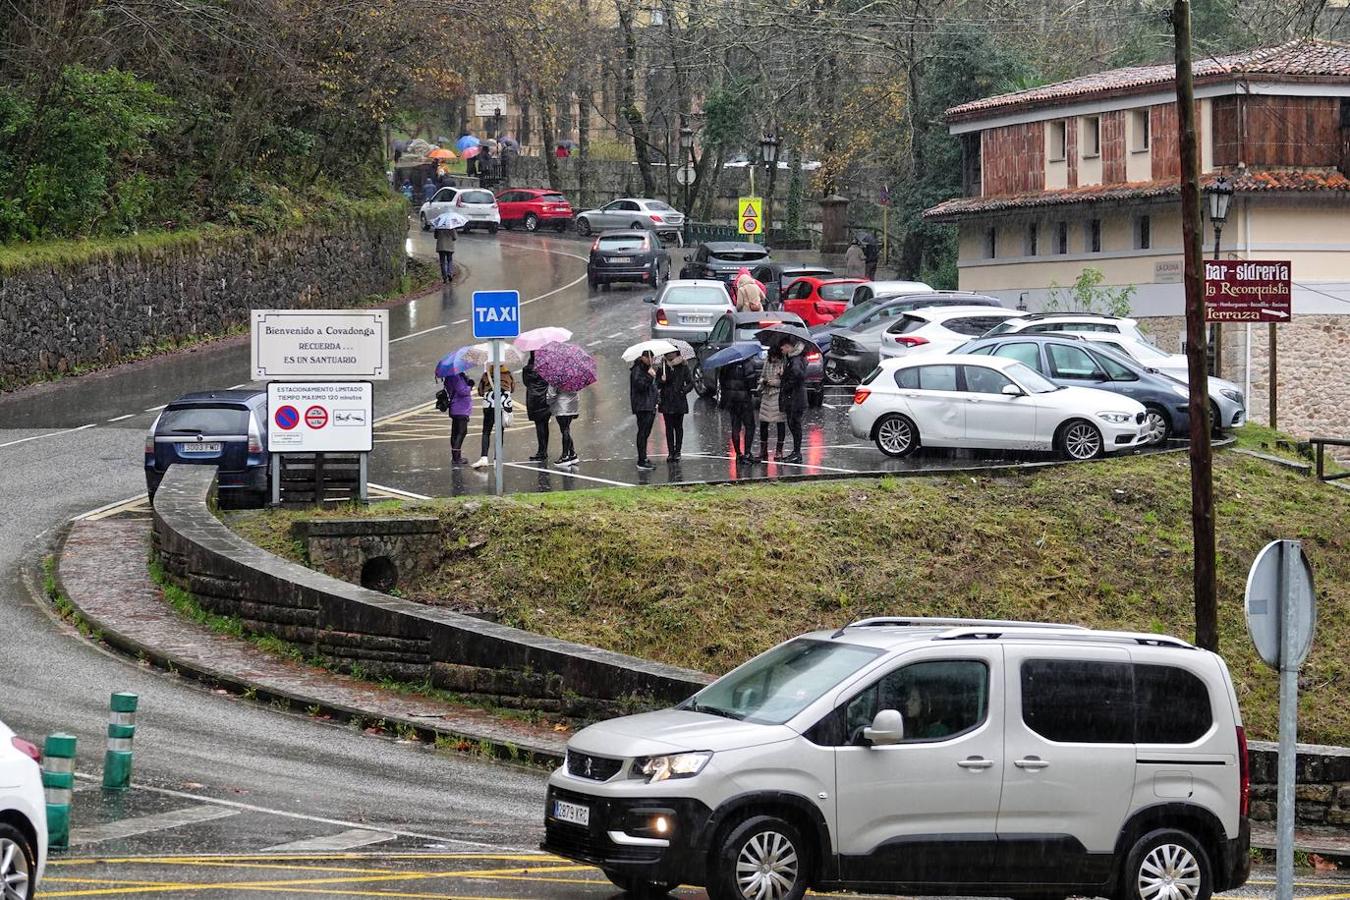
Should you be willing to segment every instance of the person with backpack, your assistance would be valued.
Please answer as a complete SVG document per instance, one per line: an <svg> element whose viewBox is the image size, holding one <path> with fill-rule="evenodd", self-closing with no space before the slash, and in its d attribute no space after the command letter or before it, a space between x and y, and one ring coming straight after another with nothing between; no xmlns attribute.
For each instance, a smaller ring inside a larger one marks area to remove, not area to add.
<svg viewBox="0 0 1350 900"><path fill-rule="evenodd" d="M513 377L505 366L498 366L499 389L494 392L490 368L485 370L477 385L477 392L481 399L483 411L482 421L481 452L480 458L471 465L476 469L486 468L489 464L489 455L495 422L494 397L500 393L504 427L511 424L513 405L512 395L515 386Z"/></svg>
<svg viewBox="0 0 1350 900"><path fill-rule="evenodd" d="M550 387L537 372L535 366L535 354L532 350L529 356L529 360L522 370L522 381L524 385L527 418L534 424L537 443L536 453L529 457L529 461L547 463L548 457L550 408L549 399Z"/></svg>
<svg viewBox="0 0 1350 900"><path fill-rule="evenodd" d="M688 392L695 386L690 368L679 351L665 354L660 370L658 408L663 416L668 452L668 462L680 461L683 436L683 419L689 413Z"/></svg>
<svg viewBox="0 0 1350 900"><path fill-rule="evenodd" d="M720 406L727 411L730 420L732 435L732 444L737 462L744 465L752 465L755 459L751 454L754 437L755 418L753 393L755 386L756 376L748 361L741 361L719 368Z"/></svg>
<svg viewBox="0 0 1350 900"><path fill-rule="evenodd" d="M446 410L451 422L452 465L463 465L466 461L462 454L462 446L466 438L473 405L472 389L473 381L464 373L458 372L445 377L442 382L446 399Z"/></svg>

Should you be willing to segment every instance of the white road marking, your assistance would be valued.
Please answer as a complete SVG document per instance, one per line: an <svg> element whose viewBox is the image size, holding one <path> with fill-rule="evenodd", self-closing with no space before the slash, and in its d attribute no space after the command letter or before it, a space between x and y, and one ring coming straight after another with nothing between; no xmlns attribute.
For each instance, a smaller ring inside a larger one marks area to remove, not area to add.
<svg viewBox="0 0 1350 900"><path fill-rule="evenodd" d="M822 402L821 404L824 408L833 409L839 408L830 403Z"/></svg>
<svg viewBox="0 0 1350 900"><path fill-rule="evenodd" d="M91 423L80 426L41 434L15 440L0 444L0 449L17 445L49 437L72 433L95 427L97 423Z"/></svg>
<svg viewBox="0 0 1350 900"><path fill-rule="evenodd" d="M119 416L106 420L107 423L113 423L127 419L132 417L136 415L135 413L130 413Z"/></svg>
<svg viewBox="0 0 1350 900"><path fill-rule="evenodd" d="M125 838L239 815L239 810L201 805L168 812L118 820L100 825L71 829L69 840L71 846L75 846Z"/></svg>
<svg viewBox="0 0 1350 900"><path fill-rule="evenodd" d="M623 332L622 331L606 336L611 339L615 338L619 338L623 336Z"/></svg>
<svg viewBox="0 0 1350 900"><path fill-rule="evenodd" d="M396 338L391 339L387 342L390 344L396 343L445 329L447 325L443 324L412 333Z"/></svg>
<svg viewBox="0 0 1350 900"><path fill-rule="evenodd" d="M148 408L143 411L147 413L151 412L155 412L164 409L168 403Z"/></svg>
<svg viewBox="0 0 1350 900"><path fill-rule="evenodd" d="M639 330L643 328L647 327L647 323L643 322L638 324L631 327L630 330Z"/></svg>
<svg viewBox="0 0 1350 900"><path fill-rule="evenodd" d="M623 482L591 476L584 475L562 468L555 468L541 469L536 465L511 462L506 462L502 465L535 472L545 471L550 474L607 484L612 486L631 487L638 486L629 482Z"/></svg>
<svg viewBox="0 0 1350 900"><path fill-rule="evenodd" d="M452 326L461 325L467 323L468 319L459 319L451 323Z"/></svg>
<svg viewBox="0 0 1350 900"><path fill-rule="evenodd" d="M395 835L387 832L358 828L354 828L332 835L315 837L276 845L264 848L261 852L265 853L318 852L329 852L342 851L384 842L395 839Z"/></svg>
<svg viewBox="0 0 1350 900"><path fill-rule="evenodd" d="M434 498L428 496L405 490L378 484L372 482L368 482L368 488L386 493L392 496L417 500L430 500Z"/></svg>
<svg viewBox="0 0 1350 900"><path fill-rule="evenodd" d="M585 346L592 347L597 346L603 342L603 339L599 339L590 342Z"/></svg>

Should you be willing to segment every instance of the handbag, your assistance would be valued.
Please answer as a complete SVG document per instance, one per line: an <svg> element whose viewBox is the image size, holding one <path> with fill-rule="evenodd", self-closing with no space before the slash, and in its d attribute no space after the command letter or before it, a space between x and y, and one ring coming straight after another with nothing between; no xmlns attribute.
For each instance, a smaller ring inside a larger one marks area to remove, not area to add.
<svg viewBox="0 0 1350 900"><path fill-rule="evenodd" d="M447 391L443 387L435 394L435 405L437 410L441 412L448 412L450 408L450 403Z"/></svg>

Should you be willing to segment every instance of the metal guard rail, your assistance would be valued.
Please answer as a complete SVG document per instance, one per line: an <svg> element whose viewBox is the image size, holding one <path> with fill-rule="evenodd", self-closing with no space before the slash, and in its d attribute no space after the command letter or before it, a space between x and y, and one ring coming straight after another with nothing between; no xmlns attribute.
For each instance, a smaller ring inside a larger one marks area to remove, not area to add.
<svg viewBox="0 0 1350 900"><path fill-rule="evenodd" d="M1323 437L1311 437L1308 442L1315 447L1315 471L1318 481L1331 481L1350 477L1350 471L1332 475L1325 474L1324 457L1325 446L1335 446L1350 447L1350 439Z"/></svg>

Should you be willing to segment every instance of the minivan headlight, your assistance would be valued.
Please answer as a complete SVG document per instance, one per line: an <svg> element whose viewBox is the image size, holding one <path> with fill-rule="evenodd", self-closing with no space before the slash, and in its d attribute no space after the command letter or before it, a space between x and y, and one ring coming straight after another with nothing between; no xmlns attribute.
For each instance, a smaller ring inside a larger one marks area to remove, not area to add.
<svg viewBox="0 0 1350 900"><path fill-rule="evenodd" d="M635 758L632 771L645 777L649 784L672 779L693 777L701 772L713 755L711 750Z"/></svg>

